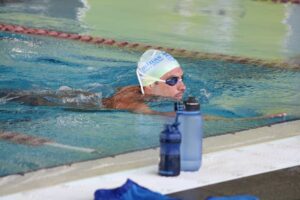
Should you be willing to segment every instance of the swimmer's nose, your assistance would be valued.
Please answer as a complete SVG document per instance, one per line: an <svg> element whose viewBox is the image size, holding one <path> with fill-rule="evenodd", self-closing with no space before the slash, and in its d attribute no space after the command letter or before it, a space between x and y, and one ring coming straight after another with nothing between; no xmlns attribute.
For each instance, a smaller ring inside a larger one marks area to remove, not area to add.
<svg viewBox="0 0 300 200"><path fill-rule="evenodd" d="M183 81L180 81L178 85L178 89L179 91L183 91L183 93L186 89L186 87Z"/></svg>

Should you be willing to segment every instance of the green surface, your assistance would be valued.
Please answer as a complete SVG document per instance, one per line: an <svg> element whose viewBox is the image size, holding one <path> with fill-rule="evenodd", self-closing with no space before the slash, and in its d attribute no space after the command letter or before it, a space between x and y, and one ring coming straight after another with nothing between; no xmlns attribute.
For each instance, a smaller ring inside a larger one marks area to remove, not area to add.
<svg viewBox="0 0 300 200"><path fill-rule="evenodd" d="M282 4L274 4L270 2L264 2L248 0L241 1L237 0L219 1L215 0L207 1L161 1L157 0L151 1L142 0L120 1L109 0L95 1L88 1L90 8L81 19L91 29L87 32L91 34L119 40L125 40L150 44L189 49L214 53L222 53L230 55L236 55L266 59L285 59L284 52L284 41L287 36L287 26L283 22L285 18L286 6Z"/></svg>

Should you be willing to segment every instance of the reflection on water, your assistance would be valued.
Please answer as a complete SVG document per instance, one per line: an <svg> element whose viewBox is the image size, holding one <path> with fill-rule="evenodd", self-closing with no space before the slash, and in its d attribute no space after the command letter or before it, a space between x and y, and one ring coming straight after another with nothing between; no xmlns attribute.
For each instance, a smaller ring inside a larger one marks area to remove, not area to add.
<svg viewBox="0 0 300 200"><path fill-rule="evenodd" d="M63 31L74 32L80 32L85 29L84 24L78 21L85 13L88 8L85 0L62 0L64 1L56 0L0 0L0 22L27 26L30 27L43 28Z"/></svg>
<svg viewBox="0 0 300 200"><path fill-rule="evenodd" d="M160 45L216 53L222 53L230 55L237 55L267 59L287 59L294 56L295 53L300 54L300 40L293 40L293 43L296 48L292 50L284 44L287 36L287 24L281 22L285 20L287 10L297 10L300 5L290 4L275 4L270 2L247 0L242 1L236 0L217 0L197 1L193 0L161 1L155 0L148 4L145 0L133 0L129 6L126 2L113 1L88 1L91 8L81 20L92 28L89 33L95 35L100 35L106 37L132 41L143 42L150 44ZM295 35L299 38L300 32L295 30Z"/></svg>
<svg viewBox="0 0 300 200"><path fill-rule="evenodd" d="M200 1L190 0L165 1L155 0L151 1L143 0L120 1L114 0L95 1L81 0L67 0L63 1L55 0L17 0L13 1L4 0L0 2L0 22L61 30L68 32L76 32L135 42L141 42L156 45L173 47L199 51L268 59L280 59L287 60L293 58L295 63L300 51L300 31L298 26L300 5L292 4L275 4L270 1L236 0L204 0ZM12 14L16 17L11 18Z"/></svg>
<svg viewBox="0 0 300 200"><path fill-rule="evenodd" d="M300 25L299 27L300 19L300 5L296 5L294 6L287 6L286 11L286 19L284 22L287 26L288 30L286 36L286 40L285 44L286 54L290 55L290 61L293 63L300 63Z"/></svg>
<svg viewBox="0 0 300 200"><path fill-rule="evenodd" d="M0 7L5 7L7 11L12 12L16 12L32 14L51 17L58 18L64 18L77 20L79 13L83 11L80 11L85 7L82 1L78 0L62 0L64 1L58 0L1 0L0 3Z"/></svg>

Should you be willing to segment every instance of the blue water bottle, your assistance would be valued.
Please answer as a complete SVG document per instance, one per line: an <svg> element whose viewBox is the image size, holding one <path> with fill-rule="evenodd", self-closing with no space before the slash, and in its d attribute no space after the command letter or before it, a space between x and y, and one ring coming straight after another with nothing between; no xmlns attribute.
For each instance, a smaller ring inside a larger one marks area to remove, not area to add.
<svg viewBox="0 0 300 200"><path fill-rule="evenodd" d="M181 171L196 171L200 169L202 158L202 149L203 127L203 121L202 116L200 110L200 105L198 101L197 101L195 97L190 97L184 102L184 106L181 106L181 104L177 104L176 108L177 108L176 112L177 114L176 118L179 124L179 130L182 136L181 141L180 153L181 157Z"/></svg>
<svg viewBox="0 0 300 200"><path fill-rule="evenodd" d="M173 125L167 124L165 125L165 129L161 132L160 137L160 155L159 170L159 174L163 176L176 176L180 174L180 151L181 135L178 129L178 123L171 124Z"/></svg>

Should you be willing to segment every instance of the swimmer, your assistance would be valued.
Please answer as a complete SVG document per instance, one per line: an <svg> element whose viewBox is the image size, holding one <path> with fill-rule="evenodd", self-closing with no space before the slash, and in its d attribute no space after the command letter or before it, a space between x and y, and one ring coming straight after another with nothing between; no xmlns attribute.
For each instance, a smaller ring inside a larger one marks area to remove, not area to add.
<svg viewBox="0 0 300 200"><path fill-rule="evenodd" d="M104 108L130 111L136 113L175 116L175 112L170 112L170 113L151 110L147 104L149 102L160 99L181 100L186 88L185 84L183 82L183 71L177 61L169 54L160 50L149 49L141 57L138 63L136 74L140 85L127 86L120 89L111 97L104 98L85 91L72 90L72 88L64 87L55 92L47 91L40 92L8 91L0 91L0 98L5 99L8 101L14 101L23 103L27 105L38 106L61 106L84 109L93 109Z"/></svg>

